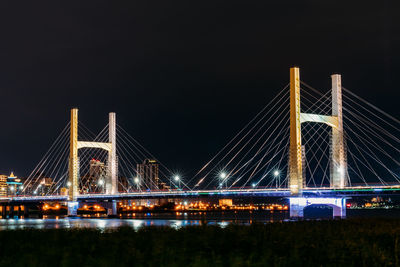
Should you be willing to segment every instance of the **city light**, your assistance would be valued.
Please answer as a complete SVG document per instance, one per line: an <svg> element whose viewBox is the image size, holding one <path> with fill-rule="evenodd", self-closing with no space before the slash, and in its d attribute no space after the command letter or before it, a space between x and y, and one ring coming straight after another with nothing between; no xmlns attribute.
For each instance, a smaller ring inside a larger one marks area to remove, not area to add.
<svg viewBox="0 0 400 267"><path fill-rule="evenodd" d="M104 183L104 180L100 179L98 182L98 183L101 187Z"/></svg>
<svg viewBox="0 0 400 267"><path fill-rule="evenodd" d="M20 185L19 188L21 190L23 190L23 185Z"/></svg>
<svg viewBox="0 0 400 267"><path fill-rule="evenodd" d="M175 175L174 178L174 180L177 181L175 182L180 181L180 176L179 175Z"/></svg>
<svg viewBox="0 0 400 267"><path fill-rule="evenodd" d="M275 170L273 174L274 174L275 177L279 176L280 173L279 170Z"/></svg>
<svg viewBox="0 0 400 267"><path fill-rule="evenodd" d="M255 188L256 186L255 182L254 184L253 182L252 187Z"/></svg>
<svg viewBox="0 0 400 267"><path fill-rule="evenodd" d="M134 180L135 183L138 184L139 184L140 181L138 177L135 177Z"/></svg>
<svg viewBox="0 0 400 267"><path fill-rule="evenodd" d="M227 175L225 172L221 172L219 176L220 176L221 179L225 179L227 176Z"/></svg>
<svg viewBox="0 0 400 267"><path fill-rule="evenodd" d="M67 182L67 187L70 187L71 186L71 182Z"/></svg>
<svg viewBox="0 0 400 267"><path fill-rule="evenodd" d="M14 189L14 186L11 186L10 189L10 191L14 191L15 187Z"/></svg>

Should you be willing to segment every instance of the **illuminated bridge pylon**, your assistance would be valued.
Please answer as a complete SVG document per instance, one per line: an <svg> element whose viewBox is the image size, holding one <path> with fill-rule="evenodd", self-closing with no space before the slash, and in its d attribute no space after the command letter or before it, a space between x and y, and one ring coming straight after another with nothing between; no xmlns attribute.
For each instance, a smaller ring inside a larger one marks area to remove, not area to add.
<svg viewBox="0 0 400 267"><path fill-rule="evenodd" d="M116 158L116 113L109 113L109 136L108 138L109 142L98 142L78 141L78 109L75 108L71 110L70 133L70 151L69 162L68 177L70 185L69 194L68 215L72 216L76 215L77 209L79 204L77 201L77 197L79 193L78 186L79 178L79 163L78 150L82 148L94 148L106 150L108 153L108 164L107 168L108 172L106 177L105 184L106 194L117 194L117 172L118 174Z"/></svg>
<svg viewBox="0 0 400 267"><path fill-rule="evenodd" d="M301 124L305 122L314 122L326 124L332 128L331 132L330 149L330 187L335 188L342 188L346 187L347 183L346 177L347 173L346 150L344 145L343 130L342 99L341 75L337 74L332 75L332 114L331 116L301 112L300 83L300 73L299 68L294 67L290 69L290 137L289 160L289 187L292 195L301 195L305 182L305 178L303 175L303 161L301 128Z"/></svg>

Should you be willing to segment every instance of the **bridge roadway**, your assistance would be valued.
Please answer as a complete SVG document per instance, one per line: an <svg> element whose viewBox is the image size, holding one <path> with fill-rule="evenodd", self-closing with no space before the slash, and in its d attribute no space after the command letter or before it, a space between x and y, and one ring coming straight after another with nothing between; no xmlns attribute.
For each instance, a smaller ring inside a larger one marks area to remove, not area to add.
<svg viewBox="0 0 400 267"><path fill-rule="evenodd" d="M147 199L178 198L194 198L207 197L211 198L248 197L291 197L290 190L285 188L273 189L274 188L258 189L251 189L246 189L212 190L192 190L182 191L178 190L162 191L149 191L122 193L116 195L98 194L89 194L76 196L78 201L86 201L95 200L102 201L107 200L140 199ZM366 196L389 195L400 195L400 185L394 185L392 186L373 186L369 187L361 186L346 187L346 189L333 189L328 187L316 188L307 188L303 190L303 197L345 197ZM53 195L51 196L26 196L4 197L0 197L0 202L4 203L19 202L64 202L68 201L68 196L64 195Z"/></svg>

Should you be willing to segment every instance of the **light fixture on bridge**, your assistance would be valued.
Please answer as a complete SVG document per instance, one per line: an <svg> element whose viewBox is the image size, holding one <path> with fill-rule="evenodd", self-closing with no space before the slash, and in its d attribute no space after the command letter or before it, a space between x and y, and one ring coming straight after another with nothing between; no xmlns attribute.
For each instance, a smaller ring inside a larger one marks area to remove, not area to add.
<svg viewBox="0 0 400 267"><path fill-rule="evenodd" d="M225 179L227 176L226 172L221 172L219 176L220 176L221 179Z"/></svg>
<svg viewBox="0 0 400 267"><path fill-rule="evenodd" d="M10 192L11 190L13 192L15 188L13 187L15 186L11 186L10 188Z"/></svg>
<svg viewBox="0 0 400 267"><path fill-rule="evenodd" d="M67 182L67 187L70 187L71 186L71 182Z"/></svg>
<svg viewBox="0 0 400 267"><path fill-rule="evenodd" d="M254 189L256 187L256 183L253 183L252 186Z"/></svg>
<svg viewBox="0 0 400 267"><path fill-rule="evenodd" d="M20 185L19 188L21 190L23 190L23 185Z"/></svg>
<svg viewBox="0 0 400 267"><path fill-rule="evenodd" d="M101 178L98 182L98 185L102 186L104 184L104 180L102 179Z"/></svg>
<svg viewBox="0 0 400 267"><path fill-rule="evenodd" d="M134 180L135 184L139 184L140 181L138 177L135 177Z"/></svg>
<svg viewBox="0 0 400 267"><path fill-rule="evenodd" d="M219 175L220 180L221 178L220 188L224 187L223 186L223 184L225 184L225 188L227 189L227 185L228 175L226 172L222 171Z"/></svg>
<svg viewBox="0 0 400 267"><path fill-rule="evenodd" d="M181 184L180 186L181 182L181 179L179 175L176 175L173 177L175 182L178 183L177 188L179 191L181 186Z"/></svg>
<svg viewBox="0 0 400 267"><path fill-rule="evenodd" d="M273 173L273 174L275 177L279 176L280 172L279 170L275 170Z"/></svg>

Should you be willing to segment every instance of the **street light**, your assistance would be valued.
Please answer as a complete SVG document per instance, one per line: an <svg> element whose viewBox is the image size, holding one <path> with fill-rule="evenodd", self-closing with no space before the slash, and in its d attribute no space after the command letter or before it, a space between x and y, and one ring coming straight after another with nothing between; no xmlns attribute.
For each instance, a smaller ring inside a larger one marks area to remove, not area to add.
<svg viewBox="0 0 400 267"><path fill-rule="evenodd" d="M98 182L98 185L101 186L104 184L104 180L102 179L101 178Z"/></svg>
<svg viewBox="0 0 400 267"><path fill-rule="evenodd" d="M279 170L275 170L273 173L274 177L275 175L276 183L276 188L278 188L278 184L279 184L281 183L280 182L279 180L279 183L278 183L278 178L280 180L280 175L280 171Z"/></svg>
<svg viewBox="0 0 400 267"><path fill-rule="evenodd" d="M179 175L175 175L174 177L174 181L177 182L178 182L178 191L180 188L180 184L181 180Z"/></svg>
<svg viewBox="0 0 400 267"><path fill-rule="evenodd" d="M255 182L254 184L253 182L252 187L255 188L256 186Z"/></svg>
<svg viewBox="0 0 400 267"><path fill-rule="evenodd" d="M219 176L222 181L220 185L222 188L222 186L225 181L225 188L227 188L227 176L226 172L221 172Z"/></svg>
<svg viewBox="0 0 400 267"><path fill-rule="evenodd" d="M140 179L137 177L134 178L134 182L136 185L138 191L139 189Z"/></svg>

